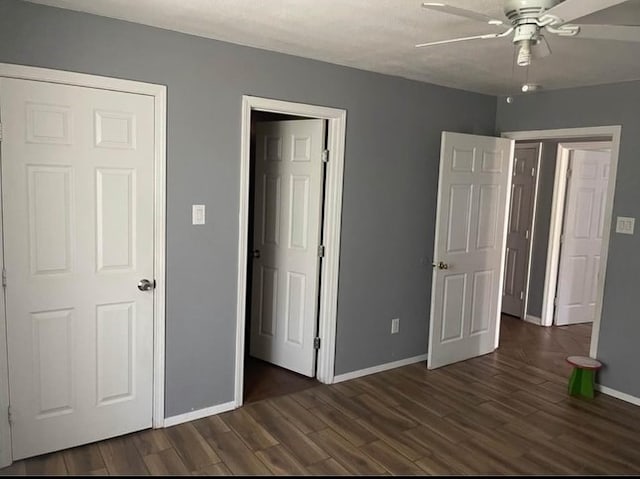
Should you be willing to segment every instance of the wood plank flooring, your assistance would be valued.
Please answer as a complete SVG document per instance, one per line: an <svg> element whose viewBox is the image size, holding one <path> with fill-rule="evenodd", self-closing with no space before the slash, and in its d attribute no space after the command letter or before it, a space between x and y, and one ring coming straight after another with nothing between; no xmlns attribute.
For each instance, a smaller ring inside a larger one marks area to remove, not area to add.
<svg viewBox="0 0 640 479"><path fill-rule="evenodd" d="M237 410L164 429L149 430L89 445L20 461L0 472L6 475L65 474L240 475L326 475L563 474L640 474L640 408L599 393L593 401L570 398L566 393L569 366L563 361L567 354L587 354L591 326L581 325L558 328L543 328L507 317L503 318L501 347L495 353L432 371L419 363L329 386L319 385L279 397L253 401Z"/></svg>

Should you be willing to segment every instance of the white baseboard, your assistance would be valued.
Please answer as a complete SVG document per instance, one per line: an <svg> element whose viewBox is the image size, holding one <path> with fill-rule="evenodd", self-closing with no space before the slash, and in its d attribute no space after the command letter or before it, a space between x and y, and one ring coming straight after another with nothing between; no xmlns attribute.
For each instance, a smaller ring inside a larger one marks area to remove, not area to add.
<svg viewBox="0 0 640 479"><path fill-rule="evenodd" d="M640 406L640 398L603 386L599 384L595 384L595 389L605 394L630 403L635 405Z"/></svg>
<svg viewBox="0 0 640 479"><path fill-rule="evenodd" d="M524 318L524 321L538 325L540 325L543 323L542 322L541 318L536 316L526 314Z"/></svg>
<svg viewBox="0 0 640 479"><path fill-rule="evenodd" d="M226 403L178 415L167 418L164 421L164 427L168 427L199 419L213 415L218 414L232 410L236 408L235 400Z"/></svg>
<svg viewBox="0 0 640 479"><path fill-rule="evenodd" d="M347 373L335 376L333 377L333 383L337 383L384 371L404 366L418 362L427 360L427 354L422 355L397 361Z"/></svg>

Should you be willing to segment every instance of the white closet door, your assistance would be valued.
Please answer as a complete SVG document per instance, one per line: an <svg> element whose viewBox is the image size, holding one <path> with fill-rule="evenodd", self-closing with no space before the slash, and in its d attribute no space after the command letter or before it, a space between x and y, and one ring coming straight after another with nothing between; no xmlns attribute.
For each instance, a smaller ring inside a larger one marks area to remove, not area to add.
<svg viewBox="0 0 640 479"><path fill-rule="evenodd" d="M87 443L152 426L153 290L142 291L137 288L139 279L153 280L154 106L152 97L111 91L24 80L1 79L0 88L3 129L2 150L2 176L4 228L4 253L8 282L6 290L9 377L14 460Z"/></svg>

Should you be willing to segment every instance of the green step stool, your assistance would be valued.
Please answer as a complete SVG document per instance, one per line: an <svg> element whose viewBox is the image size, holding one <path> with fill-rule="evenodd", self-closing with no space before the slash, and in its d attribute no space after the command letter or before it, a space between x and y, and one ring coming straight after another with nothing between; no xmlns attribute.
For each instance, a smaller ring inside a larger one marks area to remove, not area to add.
<svg viewBox="0 0 640 479"><path fill-rule="evenodd" d="M594 399L594 394L595 372L602 367L602 363L593 358L582 356L570 356L565 359L574 368L569 380L568 389L569 395L586 397L590 399Z"/></svg>

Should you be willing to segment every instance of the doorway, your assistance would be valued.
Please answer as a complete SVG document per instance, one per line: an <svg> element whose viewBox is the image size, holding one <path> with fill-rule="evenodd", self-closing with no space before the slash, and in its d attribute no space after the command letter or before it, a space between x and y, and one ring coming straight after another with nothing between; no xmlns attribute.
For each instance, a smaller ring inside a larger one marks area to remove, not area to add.
<svg viewBox="0 0 640 479"><path fill-rule="evenodd" d="M296 392L318 384L315 379L316 351L313 344L318 324L317 308L320 274L325 166L323 158L326 147L326 120L264 111L251 111L250 185L249 196L249 233L247 281L245 341L244 403Z"/></svg>
<svg viewBox="0 0 640 479"><path fill-rule="evenodd" d="M506 133L502 136L516 139L516 149L537 146L539 153L533 212L527 228L530 232L529 252L530 256L524 282L525 305L521 315L502 316L511 319L515 317L540 326L554 326L548 334L558 331L581 337L589 343L588 354L595 358L602 304L615 181L619 143L619 127L592 128L531 132ZM508 276L508 261L505 265L505 280ZM507 309L503 300L503 313L510 313Z"/></svg>
<svg viewBox="0 0 640 479"><path fill-rule="evenodd" d="M333 378L340 224L346 111L330 108L245 96L243 102L238 290L235 406L240 407L258 385L247 383L265 375L254 371L271 371L271 378L279 377L285 394L290 387L303 387L313 380L331 384Z"/></svg>
<svg viewBox="0 0 640 479"><path fill-rule="evenodd" d="M431 369L492 352L498 348L500 342L501 310L507 241L508 214L512 181L515 141L538 142L548 140L563 142L610 140L611 159L606 189L599 214L602 234L598 277L592 286L593 308L595 312L589 350L592 357L596 356L605 280L608 248L621 128L617 126L503 133L502 139L457 133L443 132L441 151L433 262L432 294L427 368ZM543 324L551 326L553 307L549 315L549 302L553 305L556 289L548 284L558 276L546 274L543 298ZM559 211L557 195L558 187L554 186L554 211ZM551 262L548 257L560 249L550 248L546 263L548 272ZM554 233L560 229L553 220L550 225ZM554 185L559 184L561 175L555 174Z"/></svg>
<svg viewBox="0 0 640 479"><path fill-rule="evenodd" d="M509 218L507 247L505 253L505 273L501 313L540 325L564 325L592 321L594 310L577 319L578 302L593 310L597 285L588 280L582 285L580 280L574 281L574 277L598 275L606 194L611 154L611 138L553 139L533 143L526 141L516 143ZM542 317L545 283L555 283L546 287L553 293L551 320ZM569 248L581 248L580 258L565 261ZM553 252L558 264L551 269L547 268L547 252ZM583 293L590 290L590 299L574 297ZM572 238L576 227L581 229L578 238ZM566 319L567 310L572 310L573 319ZM566 279L560 283L552 276L559 276ZM589 179L588 175L599 175L599 180ZM552 221L556 223L554 232L550 235ZM580 219L583 223L575 224Z"/></svg>

